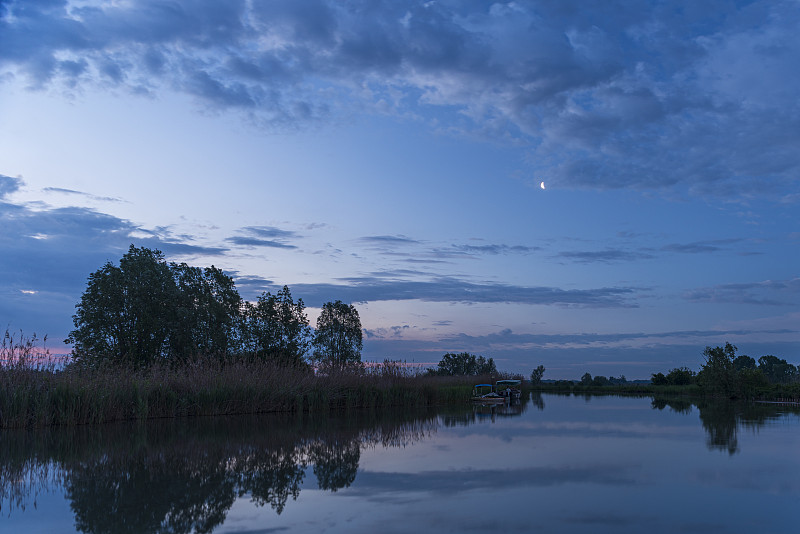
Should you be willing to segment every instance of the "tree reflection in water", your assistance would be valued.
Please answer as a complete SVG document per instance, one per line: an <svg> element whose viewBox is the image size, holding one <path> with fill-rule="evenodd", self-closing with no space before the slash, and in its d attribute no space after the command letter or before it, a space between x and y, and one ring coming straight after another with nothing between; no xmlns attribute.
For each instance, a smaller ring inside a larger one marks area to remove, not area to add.
<svg viewBox="0 0 800 534"><path fill-rule="evenodd" d="M4 431L0 443L0 508L23 509L45 491L64 491L74 514L76 528L83 532L157 532L168 533L210 532L223 523L237 499L248 498L257 506L268 506L280 515L290 500L297 499L311 471L319 489L334 492L348 487L356 481L362 449L370 447L403 447L435 432L439 425L462 426L520 416L530 404L543 411L546 399L535 393L528 402L489 406L471 405L412 413L361 412L311 417L307 415L253 416L172 420L136 425L111 425L62 428L45 431ZM653 398L652 408L690 415L697 409L709 449L736 453L739 449L739 432L744 428L756 429L790 412L800 416L800 407L734 403L724 401Z"/></svg>
<svg viewBox="0 0 800 534"><path fill-rule="evenodd" d="M720 450L731 455L740 451L738 437L740 429L747 429L755 431L769 422L774 421L789 413L800 415L800 407L765 403L737 402L721 399L699 399L691 400L684 398L663 398L659 397L652 400L652 408L662 410L668 406L672 411L683 414L691 413L693 405L698 409L700 421L706 433L706 445L711 450Z"/></svg>
<svg viewBox="0 0 800 534"><path fill-rule="evenodd" d="M159 532L170 533L209 532L223 523L236 498L249 497L257 506L269 506L279 515L289 500L298 498L308 467L312 465L319 489L333 491L350 486L356 478L362 446L403 445L419 440L436 430L438 418L431 412L409 416L361 414L314 419L295 415L175 420L143 424L57 429L46 431L6 433L0 445L0 503L23 509L28 499L55 484L63 488L75 517L75 529L84 532Z"/></svg>

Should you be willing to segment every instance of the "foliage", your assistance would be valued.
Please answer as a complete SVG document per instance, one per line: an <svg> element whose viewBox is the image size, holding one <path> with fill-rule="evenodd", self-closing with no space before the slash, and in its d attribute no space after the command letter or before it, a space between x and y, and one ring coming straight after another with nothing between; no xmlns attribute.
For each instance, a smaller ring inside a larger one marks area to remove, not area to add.
<svg viewBox="0 0 800 534"><path fill-rule="evenodd" d="M346 304L339 300L325 303L319 316L313 341L314 349L314 358L321 366L337 368L360 362L363 343L363 337L360 319L357 309L351 304Z"/></svg>
<svg viewBox="0 0 800 534"><path fill-rule="evenodd" d="M745 355L740 355L733 360L734 367L737 372L745 369L756 370L756 363L755 359L749 356Z"/></svg>
<svg viewBox="0 0 800 534"><path fill-rule="evenodd" d="M179 291L171 272L160 251L131 246L128 252L123 256L118 267L108 262L100 269L90 275L87 287L76 307L76 313L73 317L74 328L66 342L74 345L73 356L76 360L92 364L111 362L138 365L148 365L168 357L170 346L169 337L176 318L176 303L179 299Z"/></svg>
<svg viewBox="0 0 800 534"><path fill-rule="evenodd" d="M670 384L663 372L658 372L651 375L651 384L655 386L665 386Z"/></svg>
<svg viewBox="0 0 800 534"><path fill-rule="evenodd" d="M582 376L579 383L584 386L588 386L593 384L593 379L591 374L587 372L583 375Z"/></svg>
<svg viewBox="0 0 800 534"><path fill-rule="evenodd" d="M478 356L465 352L460 353L446 353L439 362L437 368L433 373L446 376L466 376L489 375L497 374L497 369L492 357L487 359L482 356Z"/></svg>
<svg viewBox="0 0 800 534"><path fill-rule="evenodd" d="M713 395L721 395L730 396L735 392L736 373L733 361L734 361L737 347L726 342L725 347L706 347L703 353L706 360L697 376L698 384L707 392Z"/></svg>
<svg viewBox="0 0 800 534"><path fill-rule="evenodd" d="M532 371L530 378L532 385L537 385L541 383L543 376L545 372L545 367L542 365L540 365Z"/></svg>
<svg viewBox="0 0 800 534"><path fill-rule="evenodd" d="M235 287L233 279L214 266L203 269L182 263L170 265L178 290L178 297L175 303L175 324L170 333L170 346L173 357L186 361L198 355L212 355L223 358L238 348L238 329L242 304L242 300Z"/></svg>
<svg viewBox="0 0 800 534"><path fill-rule="evenodd" d="M678 368L673 368L666 376L667 384L674 385L680 386L693 384L695 380L695 373L687 367L680 367Z"/></svg>
<svg viewBox="0 0 800 534"><path fill-rule="evenodd" d="M109 364L146 367L162 361L176 366L205 356L222 362L243 354L288 365L303 365L311 344L311 331L302 299L294 300L288 287L284 286L276 295L265 291L255 303L243 303L232 278L213 266L203 269L185 264L167 263L161 251L131 246L117 266L109 262L91 275L73 318L75 327L66 342L74 345L73 355L76 362L93 367Z"/></svg>
<svg viewBox="0 0 800 534"><path fill-rule="evenodd" d="M798 370L793 365L788 363L785 359L781 359L772 355L766 355L758 358L758 369L763 373L770 383L781 384L786 384L795 381L798 376Z"/></svg>
<svg viewBox="0 0 800 534"><path fill-rule="evenodd" d="M261 295L255 304L248 303L245 308L245 324L243 335L245 351L254 355L261 360L271 360L293 365L302 364L309 349L311 334L303 300L299 299L295 302L288 287L284 286L276 295L266 292Z"/></svg>
<svg viewBox="0 0 800 534"><path fill-rule="evenodd" d="M147 367L123 366L119 365L94 367L70 364L61 369L30 364L12 367L0 367L0 428L95 424L127 420L275 412L305 412L322 413L347 408L418 407L452 403L466 403L471 395L473 380L465 377L434 377L398 373L395 365L370 367L370 372L355 373L343 371L316 376L305 366L288 366L278 362L235 357L223 364L213 359L199 359L179 366L157 363Z"/></svg>
<svg viewBox="0 0 800 534"><path fill-rule="evenodd" d="M604 376L599 375L592 378L591 384L592 386L599 387L605 386L610 384L610 383L608 378Z"/></svg>
<svg viewBox="0 0 800 534"><path fill-rule="evenodd" d="M657 386L669 386L667 385L678 386L689 385L695 383L696 374L687 367L680 367L678 368L674 368L665 375L661 372L655 373L651 375L651 384Z"/></svg>

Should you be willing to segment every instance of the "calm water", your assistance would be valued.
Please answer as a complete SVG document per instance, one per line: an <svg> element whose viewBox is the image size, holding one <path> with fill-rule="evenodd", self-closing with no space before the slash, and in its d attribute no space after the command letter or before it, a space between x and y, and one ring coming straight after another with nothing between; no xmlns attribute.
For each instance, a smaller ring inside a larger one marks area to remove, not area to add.
<svg viewBox="0 0 800 534"><path fill-rule="evenodd" d="M342 418L280 417L209 418L138 425L112 425L55 432L0 432L0 532L204 532L227 533L309 532L574 532L655 533L659 532L792 533L800 531L800 409L774 406L652 401L648 398L538 395L517 406L452 409L412 414L352 414Z"/></svg>

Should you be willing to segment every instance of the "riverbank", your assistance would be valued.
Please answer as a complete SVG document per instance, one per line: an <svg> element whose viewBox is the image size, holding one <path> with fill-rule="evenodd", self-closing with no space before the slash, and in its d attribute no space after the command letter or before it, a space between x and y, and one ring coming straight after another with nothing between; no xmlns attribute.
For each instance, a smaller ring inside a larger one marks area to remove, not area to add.
<svg viewBox="0 0 800 534"><path fill-rule="evenodd" d="M654 397L667 395L697 398L710 397L719 397L707 393L698 384L678 385L658 385L635 383L598 386L561 381L556 383L546 383L537 385L532 388L536 391L552 393L593 394L625 394ZM800 403L800 382L790 384L776 384L760 387L752 392L745 400L765 402Z"/></svg>
<svg viewBox="0 0 800 534"><path fill-rule="evenodd" d="M69 366L62 371L51 367L19 366L0 368L0 428L13 428L92 424L146 419L281 412L316 412L355 408L416 407L468 402L474 382L490 380L490 377L457 377L423 376L407 373L402 366L391 362L359 371L333 372L319 377L305 367L282 367L268 362L244 360L222 364L212 361L201 361L177 367L155 366L145 369L111 367L96 369Z"/></svg>

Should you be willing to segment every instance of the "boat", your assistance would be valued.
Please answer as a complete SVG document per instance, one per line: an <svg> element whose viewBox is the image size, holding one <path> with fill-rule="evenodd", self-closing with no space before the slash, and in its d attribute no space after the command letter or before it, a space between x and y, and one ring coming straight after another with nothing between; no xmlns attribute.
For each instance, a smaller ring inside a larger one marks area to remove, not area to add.
<svg viewBox="0 0 800 534"><path fill-rule="evenodd" d="M492 384L476 384L473 389L472 401L480 403L503 403L506 401L506 397L501 396L496 393Z"/></svg>
<svg viewBox="0 0 800 534"><path fill-rule="evenodd" d="M495 390L497 394L504 398L511 399L521 399L521 380L511 379L497 380Z"/></svg>

